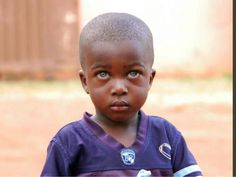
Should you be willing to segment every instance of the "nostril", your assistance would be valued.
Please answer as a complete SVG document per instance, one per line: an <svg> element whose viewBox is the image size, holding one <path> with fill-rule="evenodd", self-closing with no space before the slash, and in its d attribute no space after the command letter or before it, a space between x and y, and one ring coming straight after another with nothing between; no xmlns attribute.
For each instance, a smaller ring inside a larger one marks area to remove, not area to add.
<svg viewBox="0 0 236 177"><path fill-rule="evenodd" d="M128 93L128 92L127 88L123 88L119 87L121 88L113 88L111 93L114 95L123 95Z"/></svg>

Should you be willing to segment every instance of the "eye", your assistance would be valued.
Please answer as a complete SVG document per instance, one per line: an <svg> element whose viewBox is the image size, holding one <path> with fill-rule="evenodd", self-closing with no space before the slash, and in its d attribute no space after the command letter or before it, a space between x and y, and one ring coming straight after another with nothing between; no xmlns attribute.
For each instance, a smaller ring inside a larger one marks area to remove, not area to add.
<svg viewBox="0 0 236 177"><path fill-rule="evenodd" d="M136 71L132 71L128 73L128 77L132 79L139 77L140 73Z"/></svg>
<svg viewBox="0 0 236 177"><path fill-rule="evenodd" d="M104 71L97 73L97 77L102 80L108 79L109 77L109 73L107 72Z"/></svg>

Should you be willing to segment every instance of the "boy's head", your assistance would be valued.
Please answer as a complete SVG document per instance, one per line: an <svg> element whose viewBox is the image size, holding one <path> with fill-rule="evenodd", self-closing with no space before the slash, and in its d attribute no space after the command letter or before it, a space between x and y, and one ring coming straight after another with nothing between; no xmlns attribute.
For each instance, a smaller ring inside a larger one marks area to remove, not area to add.
<svg viewBox="0 0 236 177"><path fill-rule="evenodd" d="M152 65L154 60L153 39L152 34L148 26L140 19L132 15L125 13L105 13L94 18L85 26L81 32L80 37L80 62L83 69L84 69L84 62L85 58L84 53L85 48L89 46L93 43L98 41L102 41L117 42L124 40L136 40L140 42L146 53L148 57L147 57L150 61Z"/></svg>
<svg viewBox="0 0 236 177"><path fill-rule="evenodd" d="M152 82L155 75L155 71L152 68L154 58L153 45L153 41L151 32L145 23L136 17L125 13L106 13L95 18L84 27L81 33L80 40L80 58L82 69L79 74L83 86L86 92L89 93L96 110L96 116L109 118L114 121L126 121L133 117L137 116L137 113L145 102Z"/></svg>

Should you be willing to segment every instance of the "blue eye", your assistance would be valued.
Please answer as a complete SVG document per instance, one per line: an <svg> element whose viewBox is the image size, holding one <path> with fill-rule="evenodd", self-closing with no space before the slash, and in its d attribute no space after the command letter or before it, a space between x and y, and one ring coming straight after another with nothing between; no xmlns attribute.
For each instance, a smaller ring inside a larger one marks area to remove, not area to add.
<svg viewBox="0 0 236 177"><path fill-rule="evenodd" d="M109 78L109 73L108 73L104 71L100 72L97 74L97 76L98 78L104 80Z"/></svg>
<svg viewBox="0 0 236 177"><path fill-rule="evenodd" d="M128 73L128 77L132 79L135 78L139 77L140 73L136 71L132 71Z"/></svg>

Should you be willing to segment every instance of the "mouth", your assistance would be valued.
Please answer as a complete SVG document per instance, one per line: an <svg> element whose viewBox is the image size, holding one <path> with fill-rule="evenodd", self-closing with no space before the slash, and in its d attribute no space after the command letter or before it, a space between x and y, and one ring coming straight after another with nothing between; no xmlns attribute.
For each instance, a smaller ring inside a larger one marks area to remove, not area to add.
<svg viewBox="0 0 236 177"><path fill-rule="evenodd" d="M116 111L126 111L129 107L129 106L128 102L121 100L123 101L116 101L112 102L111 107L110 105L111 110Z"/></svg>

